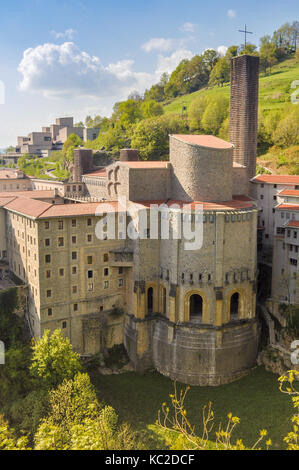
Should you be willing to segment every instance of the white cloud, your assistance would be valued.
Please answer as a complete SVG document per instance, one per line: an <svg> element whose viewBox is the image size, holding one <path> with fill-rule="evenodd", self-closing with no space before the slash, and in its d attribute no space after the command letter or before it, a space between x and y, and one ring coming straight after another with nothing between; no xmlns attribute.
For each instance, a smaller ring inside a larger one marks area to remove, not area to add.
<svg viewBox="0 0 299 470"><path fill-rule="evenodd" d="M54 98L106 97L125 98L127 93L133 90L143 90L153 83L154 75L140 72L134 72L132 68L134 63L130 60L124 60L104 67L99 58L82 51L72 42L66 42L60 45L47 43L24 51L23 58L19 65L18 70L23 76L18 88L23 91L38 92L47 97Z"/></svg>
<svg viewBox="0 0 299 470"><path fill-rule="evenodd" d="M229 9L227 12L227 16L232 19L236 17L236 11L232 9Z"/></svg>
<svg viewBox="0 0 299 470"><path fill-rule="evenodd" d="M197 25L190 22L185 22L180 28L180 30L184 32L188 32L190 33L194 32Z"/></svg>
<svg viewBox="0 0 299 470"><path fill-rule="evenodd" d="M224 57L228 49L228 47L223 45L219 46L217 49L217 53L218 51L219 56Z"/></svg>
<svg viewBox="0 0 299 470"><path fill-rule="evenodd" d="M163 52L173 49L175 42L173 39L159 38L152 38L141 46L141 48L147 52L151 52L151 51L155 50Z"/></svg>
<svg viewBox="0 0 299 470"><path fill-rule="evenodd" d="M68 29L63 32L61 32L51 31L51 34L57 39L67 39L71 40L73 39L76 32L74 29L70 28L71 29Z"/></svg>
<svg viewBox="0 0 299 470"><path fill-rule="evenodd" d="M189 50L184 49L180 49L174 52L169 56L158 55L158 63L156 73L160 77L164 72L171 73L183 59L190 59L192 58L194 54Z"/></svg>

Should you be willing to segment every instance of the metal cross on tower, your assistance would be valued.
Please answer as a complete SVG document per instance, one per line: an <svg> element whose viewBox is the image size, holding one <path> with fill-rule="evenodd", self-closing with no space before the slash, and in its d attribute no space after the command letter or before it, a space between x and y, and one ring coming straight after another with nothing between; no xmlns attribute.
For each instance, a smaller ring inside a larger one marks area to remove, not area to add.
<svg viewBox="0 0 299 470"><path fill-rule="evenodd" d="M244 33L245 33L245 49L247 45L247 34L252 34L254 33L247 30L247 26L245 23L245 29L243 30L239 30L239 32Z"/></svg>

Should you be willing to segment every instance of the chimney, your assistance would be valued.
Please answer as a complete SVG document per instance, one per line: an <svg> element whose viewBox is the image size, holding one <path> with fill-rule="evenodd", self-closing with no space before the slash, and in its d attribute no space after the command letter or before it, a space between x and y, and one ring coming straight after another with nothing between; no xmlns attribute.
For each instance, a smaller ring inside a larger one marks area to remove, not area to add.
<svg viewBox="0 0 299 470"><path fill-rule="evenodd" d="M231 87L230 110L229 140L235 147L233 161L247 167L248 183L256 174L257 137L258 129L258 99L259 77L259 56L242 55L231 59Z"/></svg>
<svg viewBox="0 0 299 470"><path fill-rule="evenodd" d="M120 161L126 162L124 161L138 161L139 159L139 150L135 149L121 149L120 152Z"/></svg>

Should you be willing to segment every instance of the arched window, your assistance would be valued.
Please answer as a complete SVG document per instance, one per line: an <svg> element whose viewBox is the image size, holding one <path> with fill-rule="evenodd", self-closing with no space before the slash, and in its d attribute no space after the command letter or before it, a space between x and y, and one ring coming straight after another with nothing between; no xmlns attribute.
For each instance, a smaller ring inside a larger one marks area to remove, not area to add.
<svg viewBox="0 0 299 470"><path fill-rule="evenodd" d="M238 319L239 315L239 311L240 297L239 293L236 293L231 296L230 305L230 320L234 320Z"/></svg>
<svg viewBox="0 0 299 470"><path fill-rule="evenodd" d="M153 289L151 286L148 290L147 295L147 307L148 313L153 313Z"/></svg>
<svg viewBox="0 0 299 470"><path fill-rule="evenodd" d="M195 322L202 322L203 306L203 300L201 296L197 294L195 294L190 297L189 303L189 307L190 321Z"/></svg>
<svg viewBox="0 0 299 470"><path fill-rule="evenodd" d="M114 172L114 178L115 182L118 182L120 168L118 167L117 166Z"/></svg>

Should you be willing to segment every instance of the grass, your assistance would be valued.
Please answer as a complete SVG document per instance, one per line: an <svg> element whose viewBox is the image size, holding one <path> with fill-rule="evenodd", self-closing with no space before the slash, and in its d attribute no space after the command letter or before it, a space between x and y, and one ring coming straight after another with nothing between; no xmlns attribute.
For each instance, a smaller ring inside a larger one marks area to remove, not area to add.
<svg viewBox="0 0 299 470"><path fill-rule="evenodd" d="M245 444L250 446L257 440L260 429L267 429L273 443L273 449L286 449L282 439L291 429L290 417L294 414L290 398L279 391L278 376L268 372L262 367L258 367L248 376L234 383L218 387L191 387L186 400L186 408L193 424L200 428L202 407L212 401L215 415L215 423L226 422L226 417L229 412L240 418L241 422L236 431L235 438L242 438ZM97 374L92 374L92 379L99 393L99 398L115 408L121 420L130 423L132 427L143 435L150 449L163 448L163 444L156 434L150 429L150 425L154 424L157 418L157 414L163 402L169 402L169 394L173 392L173 381L155 372L141 376L135 373L128 373L120 375L104 376Z"/></svg>
<svg viewBox="0 0 299 470"><path fill-rule="evenodd" d="M260 79L259 106L261 110L280 109L286 102L290 102L290 94L294 91L291 87L292 82L299 79L299 65L293 57L273 67L272 72L266 75L261 72ZM230 85L226 84L225 86L221 87L206 88L195 92L191 94L182 96L175 99L169 103L164 103L164 109L166 113L173 113L180 114L182 110L182 105L189 107L193 100L202 95L209 97L220 94L229 98L230 92Z"/></svg>

